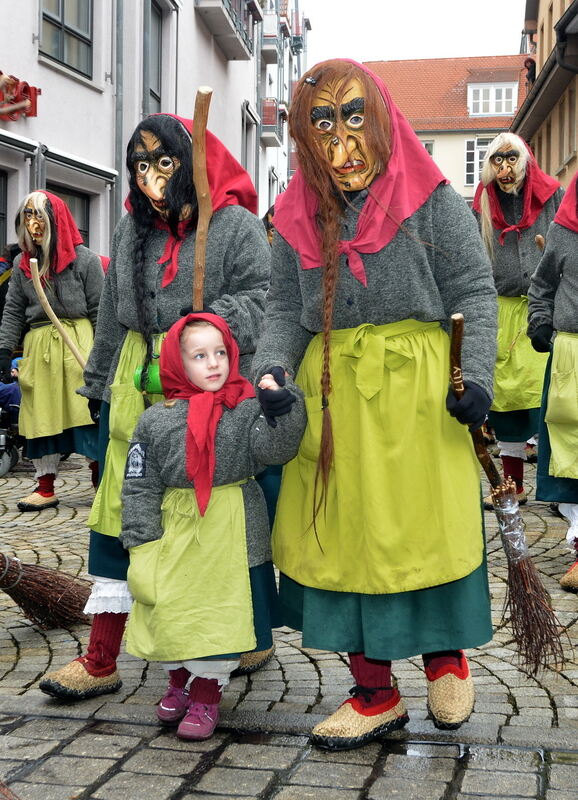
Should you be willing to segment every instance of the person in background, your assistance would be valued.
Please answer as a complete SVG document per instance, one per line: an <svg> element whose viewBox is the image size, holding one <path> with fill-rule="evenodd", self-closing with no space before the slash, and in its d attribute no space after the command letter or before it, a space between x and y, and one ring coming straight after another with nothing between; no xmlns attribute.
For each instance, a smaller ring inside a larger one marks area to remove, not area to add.
<svg viewBox="0 0 578 800"><path fill-rule="evenodd" d="M563 191L559 182L542 171L525 141L513 133L500 133L489 145L483 163L480 182L476 190L473 207L492 266L498 298L498 351L494 377L494 399L488 419L497 440L505 478L509 476L515 481L519 504L526 504L527 498L523 477L528 443L538 431L540 403L546 359L543 354L535 352L526 333L528 306L527 295L531 277L540 259L541 253L535 236L545 236L562 199ZM490 495L484 499L485 509L493 509L492 501Z"/></svg>
<svg viewBox="0 0 578 800"><path fill-rule="evenodd" d="M8 382L12 359L26 325L30 328L24 338L23 358L19 366L19 384L22 394L19 416L19 432L25 439L24 454L34 465L37 484L32 493L16 503L20 511L37 511L55 507L59 502L54 485L62 455L72 453L84 454L89 461L93 483L97 478L97 449L98 429L90 415L87 400L76 393L82 383L82 370L44 310L33 286L29 260L36 257L47 297L55 313L72 338L82 356L86 358L91 350L103 280L102 266L99 257L83 245L83 241L69 209L59 197L43 190L30 193L22 202L16 216L16 227L21 255L16 258L0 326L0 380Z"/></svg>
<svg viewBox="0 0 578 800"><path fill-rule="evenodd" d="M303 632L303 647L347 652L354 686L338 710L313 728L312 741L320 747L337 750L356 747L406 725L408 714L391 674L392 661L422 654L428 691L428 708L436 726L458 728L473 710L474 688L464 648L479 646L492 637L478 465L466 426L481 427L491 402L496 326L496 296L489 263L472 216L464 202L448 184L377 76L357 62L337 59L314 66L299 80L289 115L290 132L296 143L299 168L275 204L271 287L267 296L265 328L252 364L257 383L264 374L296 376L295 382L304 391L308 422L297 457L284 467L273 535L273 558L281 573L280 594L285 624ZM458 403L449 389L449 339L445 328L454 312L465 314L463 361L466 392Z"/></svg>
<svg viewBox="0 0 578 800"><path fill-rule="evenodd" d="M535 351L549 354L544 382L540 418L536 498L558 504L558 513L569 521L567 540L576 560L560 580L561 587L572 592L578 590L578 173L572 179L560 206L548 231L544 253L532 277L528 293L528 333Z"/></svg>

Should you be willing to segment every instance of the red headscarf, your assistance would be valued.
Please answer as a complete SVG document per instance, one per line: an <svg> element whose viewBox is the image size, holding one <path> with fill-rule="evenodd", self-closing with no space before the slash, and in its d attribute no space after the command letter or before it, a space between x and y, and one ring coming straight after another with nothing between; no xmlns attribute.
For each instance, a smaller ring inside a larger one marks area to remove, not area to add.
<svg viewBox="0 0 578 800"><path fill-rule="evenodd" d="M355 237L351 240L340 240L338 252L346 254L351 273L366 287L367 281L360 253L377 253L394 238L399 229L399 225L421 207L440 183L448 183L392 99L382 80L363 65L344 58L370 76L382 95L390 118L391 128L391 155L384 172L373 180L369 188L369 195L359 216ZM273 224L279 232L299 254L302 268L308 269L322 266L322 262L316 218L318 200L306 183L299 168L292 178L286 191L276 200Z"/></svg>
<svg viewBox="0 0 578 800"><path fill-rule="evenodd" d="M223 405L233 408L245 399L255 396L255 391L251 383L239 374L239 349L227 323L219 316L208 313L194 313L180 319L169 329L161 351L160 360L160 374L164 394L168 399L181 398L189 400L185 446L187 478L194 484L200 515L204 515L210 498L215 466L215 438L218 423L222 415ZM191 382L185 373L180 348L180 338L185 325L191 320L206 320L220 331L229 357L229 375L223 387L216 392L204 391Z"/></svg>
<svg viewBox="0 0 578 800"><path fill-rule="evenodd" d="M554 222L575 232L578 232L577 199L578 195L577 190L578 172L576 172L566 190L562 201L554 218Z"/></svg>
<svg viewBox="0 0 578 800"><path fill-rule="evenodd" d="M56 249L54 259L50 266L50 273L55 274L60 273L70 265L76 258L75 246L83 244L83 239L68 207L62 199L44 190L38 190L47 197L51 204L54 218L54 230L51 235L56 235ZM27 278L31 279L30 262L31 253L24 251L19 263L19 268L23 270Z"/></svg>
<svg viewBox="0 0 578 800"><path fill-rule="evenodd" d="M207 129L206 134L206 150L207 174L213 210L214 212L228 205L239 205L256 214L258 207L257 194L249 174L216 136ZM167 264L161 283L162 288L170 284L178 272L178 256L188 221L184 220L178 223L179 240L174 238L167 223L159 216L155 221L155 226L160 229L170 231L162 257L157 261L159 265ZM168 116L178 121L192 139L193 120L183 118L173 114L156 114L152 116ZM128 199L124 205L132 212Z"/></svg>
<svg viewBox="0 0 578 800"><path fill-rule="evenodd" d="M505 219L497 193L501 191L493 180L486 186L481 182L479 183L474 197L473 208L476 212L481 213L480 197L484 187L487 191L493 228L501 231L498 242L503 246L505 236L508 232L515 231L520 237L520 231L532 226L541 212L545 204L561 186L557 180L548 175L540 169L529 146L525 142L528 152L528 158L523 189L523 212L520 221L516 224L510 225Z"/></svg>

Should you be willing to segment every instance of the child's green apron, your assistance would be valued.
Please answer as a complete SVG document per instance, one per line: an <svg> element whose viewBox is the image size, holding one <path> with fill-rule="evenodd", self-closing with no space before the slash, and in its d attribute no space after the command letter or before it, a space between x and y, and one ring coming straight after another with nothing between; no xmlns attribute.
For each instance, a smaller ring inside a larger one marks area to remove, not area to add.
<svg viewBox="0 0 578 800"><path fill-rule="evenodd" d="M578 479L578 334L558 332L554 341L551 375L545 419L548 428L551 450L549 473L556 477Z"/></svg>
<svg viewBox="0 0 578 800"><path fill-rule="evenodd" d="M127 652L144 659L158 661L177 661L251 650L256 646L246 541L244 504L240 484L213 487L209 504L203 518L199 514L194 489L168 489L161 500L163 538L130 548L130 563L127 580L134 602L127 628Z"/></svg>

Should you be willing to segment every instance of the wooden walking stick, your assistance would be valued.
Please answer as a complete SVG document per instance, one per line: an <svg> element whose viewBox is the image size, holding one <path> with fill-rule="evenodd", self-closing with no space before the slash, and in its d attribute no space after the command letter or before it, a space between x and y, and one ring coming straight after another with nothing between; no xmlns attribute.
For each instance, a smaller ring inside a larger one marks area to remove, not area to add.
<svg viewBox="0 0 578 800"><path fill-rule="evenodd" d="M516 495L516 486L511 477L502 479L485 446L482 432L480 428L471 433L476 454L490 483L492 501L499 525L502 544L507 558L508 568L507 592L502 615L502 621L508 616L514 638L522 663L532 675L549 666L560 669L565 660L561 641L559 624L539 575L530 556L525 536L525 528ZM451 316L450 374L451 386L457 398L465 394L461 366L461 349L463 336L464 318L462 314L455 314Z"/></svg>
<svg viewBox="0 0 578 800"><path fill-rule="evenodd" d="M193 282L193 311L203 311L203 306L206 252L208 230L213 211L207 172L206 153L206 130L209 108L213 91L211 87L203 86L197 90L194 113L192 138L193 164L193 181L197 198L198 208L198 217L195 242L194 277Z"/></svg>
<svg viewBox="0 0 578 800"><path fill-rule="evenodd" d="M81 367L84 370L86 362L76 345L62 324L53 310L47 298L39 275L37 258L30 258L30 268L34 287L40 302L45 312L60 334L64 342L71 351Z"/></svg>

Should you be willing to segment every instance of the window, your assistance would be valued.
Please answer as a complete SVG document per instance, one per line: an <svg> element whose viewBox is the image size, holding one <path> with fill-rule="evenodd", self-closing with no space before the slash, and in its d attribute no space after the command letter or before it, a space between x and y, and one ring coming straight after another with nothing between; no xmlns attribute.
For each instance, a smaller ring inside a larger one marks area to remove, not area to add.
<svg viewBox="0 0 578 800"><path fill-rule="evenodd" d="M64 189L57 185L47 184L47 190L62 199L67 205L70 210L86 246L89 247L89 219L90 199L89 195L68 189Z"/></svg>
<svg viewBox="0 0 578 800"><path fill-rule="evenodd" d="M53 59L88 77L92 77L92 0L42 0L42 21L41 52Z"/></svg>
<svg viewBox="0 0 578 800"><path fill-rule="evenodd" d="M468 110L470 116L489 116L512 115L515 109L515 103L517 99L517 83L505 83L496 85L486 84L468 85Z"/></svg>
<svg viewBox="0 0 578 800"><path fill-rule="evenodd" d="M242 107L241 164L247 171L253 180L255 179L255 167L256 141L258 119L252 110L249 101L243 101Z"/></svg>
<svg viewBox="0 0 578 800"><path fill-rule="evenodd" d="M432 140L420 140L428 154L433 157L434 141Z"/></svg>
<svg viewBox="0 0 578 800"><path fill-rule="evenodd" d="M465 186L476 186L480 179L480 174L482 163L488 147L493 138L479 137L475 139L466 140L465 175Z"/></svg>
<svg viewBox="0 0 578 800"><path fill-rule="evenodd" d="M0 170L0 255L7 242L7 188L8 176L5 171Z"/></svg>
<svg viewBox="0 0 578 800"><path fill-rule="evenodd" d="M150 56L149 89L150 94L149 107L149 113L157 113L161 111L161 96L162 52L162 11L154 0L151 4Z"/></svg>

